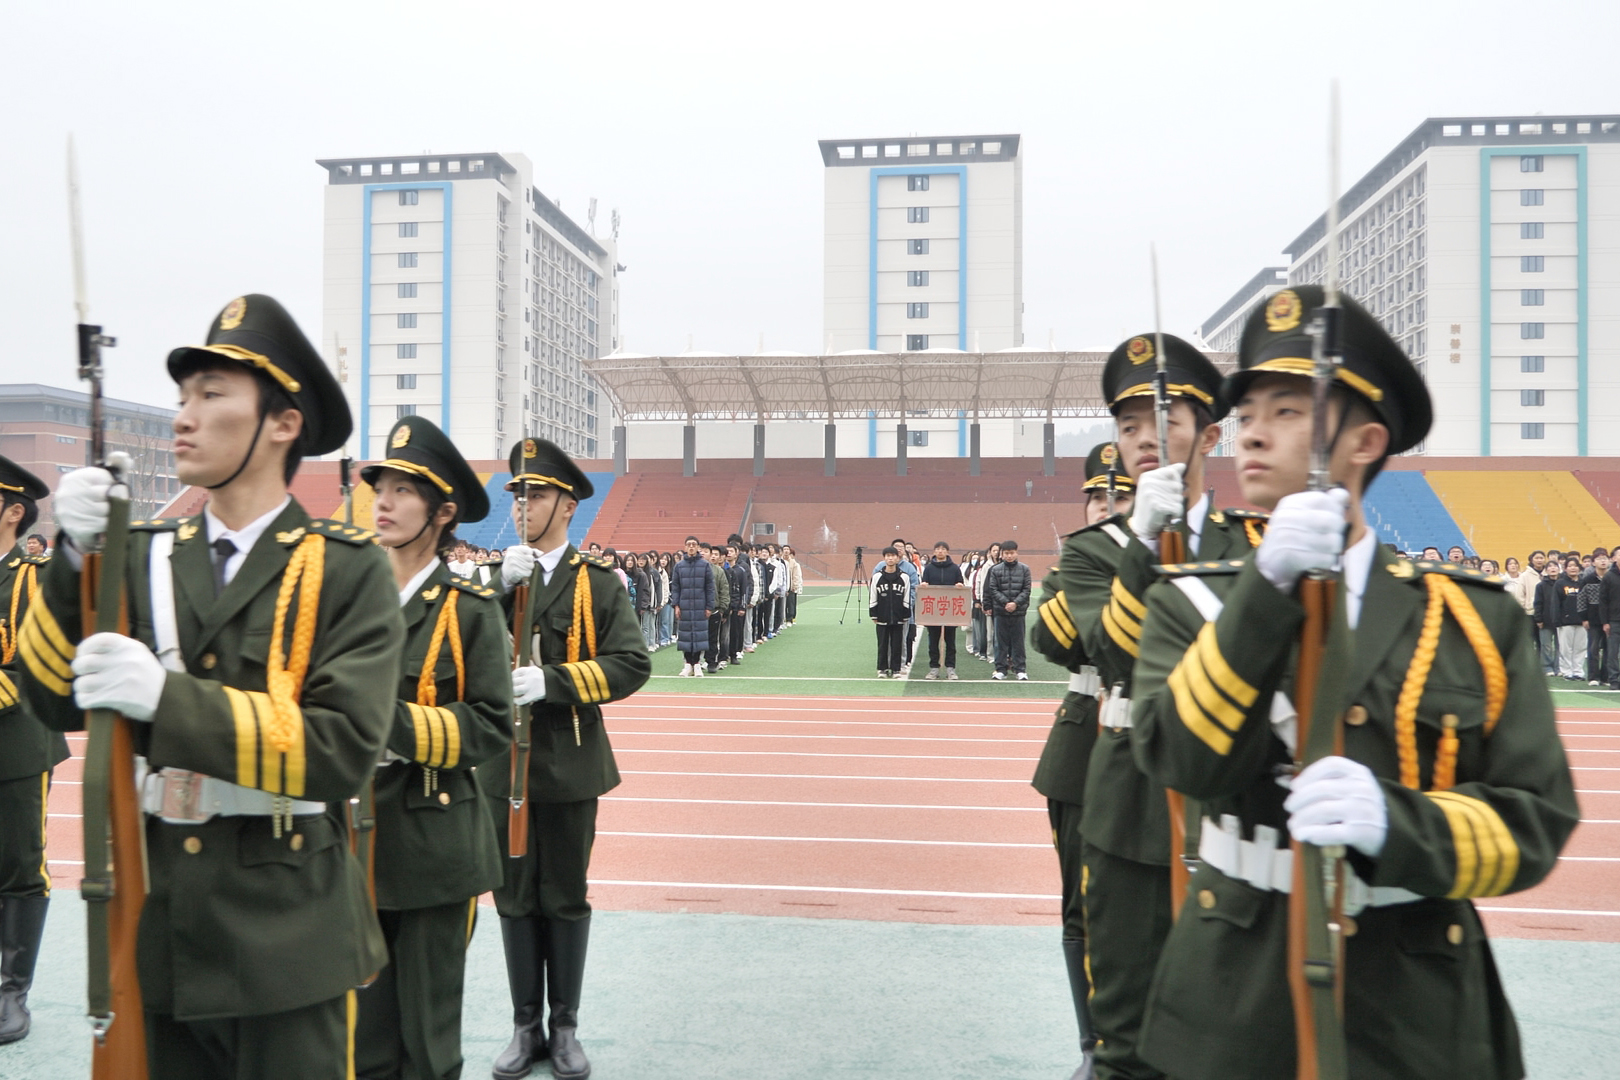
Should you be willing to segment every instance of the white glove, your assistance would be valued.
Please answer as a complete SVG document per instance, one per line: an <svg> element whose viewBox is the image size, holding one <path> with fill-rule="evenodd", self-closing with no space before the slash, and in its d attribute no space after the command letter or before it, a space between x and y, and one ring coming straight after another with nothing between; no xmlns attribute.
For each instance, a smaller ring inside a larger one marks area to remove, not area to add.
<svg viewBox="0 0 1620 1080"><path fill-rule="evenodd" d="M164 688L167 674L156 656L141 642L117 633L96 633L81 642L71 666L75 675L74 694L76 704L83 709L106 708L115 710L134 720L150 722Z"/></svg>
<svg viewBox="0 0 1620 1080"><path fill-rule="evenodd" d="M93 549L99 536L107 530L109 512L108 495L113 483L112 475L106 470L98 467L86 467L72 471L63 477L55 493L53 506L57 522L81 551Z"/></svg>
<svg viewBox="0 0 1620 1080"><path fill-rule="evenodd" d="M512 669L512 686L514 705L523 706L542 699L545 695L545 679L543 669L532 665Z"/></svg>
<svg viewBox="0 0 1620 1080"><path fill-rule="evenodd" d="M1291 592L1301 575L1309 571L1331 569L1342 554L1350 493L1341 487L1323 492L1302 492L1282 497L1270 518L1265 535L1255 555L1256 567L1266 579L1284 593Z"/></svg>
<svg viewBox="0 0 1620 1080"><path fill-rule="evenodd" d="M1319 846L1342 845L1352 847L1370 857L1377 857L1383 849L1388 829L1387 807L1380 784L1368 767L1345 757L1331 756L1316 761L1294 778L1284 807L1289 813L1289 830L1295 840Z"/></svg>
<svg viewBox="0 0 1620 1080"><path fill-rule="evenodd" d="M517 585L526 583L532 575L537 557L535 550L527 545L515 545L504 550L501 571L501 583L502 591L509 591Z"/></svg>
<svg viewBox="0 0 1620 1080"><path fill-rule="evenodd" d="M1186 464L1178 463L1145 472L1138 482L1132 516L1129 521L1132 532L1150 549L1157 552L1159 534L1170 521L1184 512L1185 500L1184 476Z"/></svg>

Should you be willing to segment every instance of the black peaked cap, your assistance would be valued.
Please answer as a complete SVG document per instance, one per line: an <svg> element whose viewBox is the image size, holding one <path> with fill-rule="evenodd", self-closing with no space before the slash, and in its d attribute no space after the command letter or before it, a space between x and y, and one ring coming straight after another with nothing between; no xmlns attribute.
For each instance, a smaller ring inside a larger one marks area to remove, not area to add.
<svg viewBox="0 0 1620 1080"><path fill-rule="evenodd" d="M343 447L352 432L352 419L344 393L326 364L288 312L273 298L260 294L248 294L234 299L215 317L203 345L183 346L170 352L167 361L169 374L177 382L199 362L214 362L223 357L264 373L291 397L304 418L299 450L306 456L330 453Z"/></svg>
<svg viewBox="0 0 1620 1080"><path fill-rule="evenodd" d="M514 445L508 458L512 481L505 486L512 491L517 483L556 486L578 501L594 496L594 486L568 455L552 442L541 438L525 438Z"/></svg>
<svg viewBox="0 0 1620 1080"><path fill-rule="evenodd" d="M1115 470L1114 477L1114 486L1117 493L1133 490L1136 482L1125 473L1119 461L1119 454L1117 445L1111 441L1094 446L1087 456L1083 489L1088 491L1108 488L1109 479L1109 465L1113 464Z"/></svg>
<svg viewBox="0 0 1620 1080"><path fill-rule="evenodd" d="M20 495L36 502L45 498L51 494L49 487L33 473L23 468L4 456L0 456L0 491L14 495Z"/></svg>
<svg viewBox="0 0 1620 1080"><path fill-rule="evenodd" d="M1101 381L1104 398L1111 412L1117 414L1120 403L1126 399L1143 396L1153 397L1158 355L1155 334L1147 333L1131 337L1114 349L1105 364ZM1202 352L1183 339L1164 333L1162 337L1170 393L1196 401L1210 409L1214 420L1220 420L1227 411L1219 396L1222 378L1218 370Z"/></svg>
<svg viewBox="0 0 1620 1080"><path fill-rule="evenodd" d="M449 438L431 420L412 414L399 419L389 434L387 459L363 467L360 474L365 483L373 485L383 469L390 468L421 478L434 486L459 507L461 521L471 523L483 520L490 511L489 498L477 475Z"/></svg>
<svg viewBox="0 0 1620 1080"><path fill-rule="evenodd" d="M1361 396L1390 431L1389 454L1398 454L1421 443L1433 423L1432 401L1424 381L1416 367L1376 318L1350 296L1340 293L1343 358L1334 375L1338 385ZM1313 350L1314 340L1309 330L1315 312L1325 301L1325 290L1319 285L1295 285L1275 293L1264 306L1256 309L1245 324L1240 346L1238 368L1224 383L1221 396L1229 405L1237 402L1254 379L1269 372L1310 377L1314 370Z"/></svg>

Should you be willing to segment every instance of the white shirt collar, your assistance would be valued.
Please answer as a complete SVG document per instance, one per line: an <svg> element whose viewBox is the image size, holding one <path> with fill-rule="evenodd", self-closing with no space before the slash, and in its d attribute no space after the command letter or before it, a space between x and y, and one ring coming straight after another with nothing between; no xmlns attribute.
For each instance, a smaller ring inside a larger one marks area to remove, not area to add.
<svg viewBox="0 0 1620 1080"><path fill-rule="evenodd" d="M541 568L543 584L548 584L553 573L561 561L569 545L566 540L562 545L550 551L541 553L537 560Z"/></svg>
<svg viewBox="0 0 1620 1080"><path fill-rule="evenodd" d="M1206 521L1211 503L1211 494L1206 490L1199 500L1189 509L1187 520L1194 539L1192 547L1193 554L1196 555L1201 542L1202 530Z"/></svg>
<svg viewBox="0 0 1620 1080"><path fill-rule="evenodd" d="M1346 617L1351 630L1356 628L1374 557L1378 545L1375 533L1369 528L1364 530L1362 538L1345 550L1341 558L1341 564L1346 594Z"/></svg>
<svg viewBox="0 0 1620 1080"><path fill-rule="evenodd" d="M441 565L441 559L434 558L405 585L401 589L399 593L399 601L402 608L409 600L425 583Z"/></svg>
<svg viewBox="0 0 1620 1080"><path fill-rule="evenodd" d="M226 561L223 572L224 581L228 585L244 561L248 553L268 528L280 515L292 501L289 494L275 508L238 530L230 530L212 511L211 506L205 506L204 515L208 540L211 545L220 539L230 539L237 549Z"/></svg>

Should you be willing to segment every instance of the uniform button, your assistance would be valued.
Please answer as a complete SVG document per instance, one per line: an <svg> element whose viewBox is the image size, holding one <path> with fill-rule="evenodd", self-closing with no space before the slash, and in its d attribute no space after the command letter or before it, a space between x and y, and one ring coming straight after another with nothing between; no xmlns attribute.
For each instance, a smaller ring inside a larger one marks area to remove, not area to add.
<svg viewBox="0 0 1620 1080"><path fill-rule="evenodd" d="M1350 708L1347 713L1345 719L1346 723L1352 726L1360 726L1365 724L1368 719L1368 714L1367 709L1359 705L1355 705Z"/></svg>
<svg viewBox="0 0 1620 1080"><path fill-rule="evenodd" d="M299 851L303 848L305 840L304 835L296 832L290 839L290 846L293 851Z"/></svg>
<svg viewBox="0 0 1620 1080"><path fill-rule="evenodd" d="M451 801L451 795L447 792L440 792L438 796L438 800L441 805L449 805Z"/></svg>
<svg viewBox="0 0 1620 1080"><path fill-rule="evenodd" d="M188 854L197 855L202 849L202 842L199 837L193 836L189 836L183 842L183 848Z"/></svg>
<svg viewBox="0 0 1620 1080"><path fill-rule="evenodd" d="M210 670L214 669L217 663L217 657L212 653L205 653L200 659L201 666L206 670Z"/></svg>
<svg viewBox="0 0 1620 1080"><path fill-rule="evenodd" d="M1206 910L1213 909L1216 905L1216 898L1213 892L1207 889L1199 890L1198 897L1198 902L1201 908Z"/></svg>
<svg viewBox="0 0 1620 1080"><path fill-rule="evenodd" d="M1447 929L1446 936L1449 943L1455 946L1459 946L1463 943L1464 937L1464 928L1459 924L1452 924Z"/></svg>

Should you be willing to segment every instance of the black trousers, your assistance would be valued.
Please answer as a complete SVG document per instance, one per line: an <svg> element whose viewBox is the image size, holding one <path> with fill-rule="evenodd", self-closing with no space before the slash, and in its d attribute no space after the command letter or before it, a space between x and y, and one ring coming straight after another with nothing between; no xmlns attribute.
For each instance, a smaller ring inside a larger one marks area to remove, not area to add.
<svg viewBox="0 0 1620 1080"><path fill-rule="evenodd" d="M1610 622L1611 629L1606 635L1606 646L1607 652L1605 674L1600 677L1604 682L1612 685L1620 681L1620 622Z"/></svg>
<svg viewBox="0 0 1620 1080"><path fill-rule="evenodd" d="M1601 623L1594 622L1589 626L1587 652L1587 677L1589 681L1606 682L1606 669L1612 666L1612 659L1605 663L1608 652L1608 636L1603 632Z"/></svg>
<svg viewBox="0 0 1620 1080"><path fill-rule="evenodd" d="M900 623L876 623L878 647L877 670L885 672L897 672L903 665L905 634L906 624Z"/></svg>
<svg viewBox="0 0 1620 1080"><path fill-rule="evenodd" d="M540 917L549 919L578 920L590 916L586 877L595 833L598 799L561 803L543 803L530 798L524 803L529 815L529 850L522 858L506 859L505 882L493 892L498 912L503 917ZM495 799L493 809L500 851L508 851L508 800Z"/></svg>
<svg viewBox="0 0 1620 1080"><path fill-rule="evenodd" d="M730 632L727 647L730 652L729 659L734 661L741 656L746 638L747 616L746 611L737 611L732 613L729 619L730 625Z"/></svg>
<svg viewBox="0 0 1620 1080"><path fill-rule="evenodd" d="M788 622L796 621L798 594L790 591L786 597L786 618Z"/></svg>
<svg viewBox="0 0 1620 1080"><path fill-rule="evenodd" d="M1159 1080L1164 1074L1141 1060L1137 1052L1148 996L1158 960L1171 927L1170 876L1169 867L1144 864L1112 855L1083 841L1084 896L1088 967L1092 982L1092 1013L1099 1042L1095 1052L1098 1075L1136 1080Z"/></svg>
<svg viewBox="0 0 1620 1080"><path fill-rule="evenodd" d="M32 897L49 895L51 885L45 850L48 794L52 772L48 771L0 782L0 896Z"/></svg>
<svg viewBox="0 0 1620 1080"><path fill-rule="evenodd" d="M1080 829L1082 806L1048 798L1048 811L1054 847L1059 860L1061 891L1062 939L1066 941L1085 941L1083 844Z"/></svg>
<svg viewBox="0 0 1620 1080"><path fill-rule="evenodd" d="M708 667L715 667L722 658L730 659L723 641L726 625L729 621L723 612L717 612L708 618L708 639L710 644L705 656Z"/></svg>
<svg viewBox="0 0 1620 1080"><path fill-rule="evenodd" d="M945 642L945 667L954 669L956 665L956 627L930 626L926 628L928 641L928 663L931 670L940 667L940 641L942 630Z"/></svg>
<svg viewBox="0 0 1620 1080"><path fill-rule="evenodd" d="M1008 613L1004 611L996 611L993 618L995 633L995 657L994 664L996 671L1007 673L1017 673L1026 671L1025 634L1025 612Z"/></svg>
<svg viewBox="0 0 1620 1080"><path fill-rule="evenodd" d="M398 1077L402 1080L452 1080L460 1075L463 1062L461 1047L462 1003L466 952L476 920L476 896L456 903L412 910L379 910L378 917L389 950L389 961L372 984L357 991L358 1017L355 1036L355 1075L362 1080Z"/></svg>
<svg viewBox="0 0 1620 1080"><path fill-rule="evenodd" d="M201 1021L180 1021L170 1014L145 1012L149 1074L155 1080L283 1080L345 1080L353 1075L353 1044L357 991L351 990L338 998L282 1013Z"/></svg>

